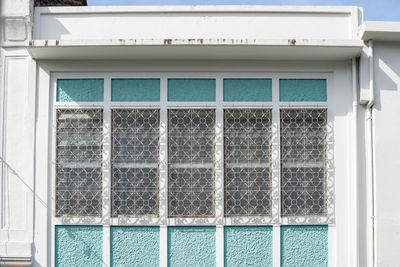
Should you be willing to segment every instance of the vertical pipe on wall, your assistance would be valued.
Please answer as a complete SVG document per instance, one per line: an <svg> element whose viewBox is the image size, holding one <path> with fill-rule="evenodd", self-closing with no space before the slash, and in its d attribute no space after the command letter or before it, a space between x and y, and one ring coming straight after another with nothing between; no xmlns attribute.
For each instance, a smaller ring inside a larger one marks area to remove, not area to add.
<svg viewBox="0 0 400 267"><path fill-rule="evenodd" d="M353 218L354 218L353 225L354 229L353 230L354 236L353 243L355 254L354 258L353 266L359 266L359 255L358 232L358 194L358 176L359 178L358 171L358 112L357 81L357 65L356 60L354 57L352 60L352 74L353 104L352 102L353 108L353 121L354 125L353 134L353 178L352 182L353 194L354 211Z"/></svg>
<svg viewBox="0 0 400 267"><path fill-rule="evenodd" d="M373 143L373 116L374 94L374 72L373 45L373 41L369 39L369 79L370 95L369 100L367 106L367 121L366 144L367 158L366 156L367 164L367 231L367 263L368 267L372 267L376 266L375 263L375 197L374 174L374 170Z"/></svg>

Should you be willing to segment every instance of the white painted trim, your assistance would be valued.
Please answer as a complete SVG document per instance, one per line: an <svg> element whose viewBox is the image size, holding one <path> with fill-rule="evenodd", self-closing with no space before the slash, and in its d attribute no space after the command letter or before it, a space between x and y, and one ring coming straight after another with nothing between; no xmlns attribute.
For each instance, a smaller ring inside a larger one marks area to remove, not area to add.
<svg viewBox="0 0 400 267"><path fill-rule="evenodd" d="M216 225L216 267L224 267L224 226L222 225Z"/></svg>
<svg viewBox="0 0 400 267"><path fill-rule="evenodd" d="M167 105L167 77L162 77L160 80L160 142L160 146L159 150L160 156L160 169L159 171L160 175L159 179L160 201L160 211L161 225L167 226L168 222L168 117L166 103Z"/></svg>
<svg viewBox="0 0 400 267"><path fill-rule="evenodd" d="M281 261L280 263L281 257L281 237L281 232L280 225L274 225L272 230L273 232L272 231L273 256L273 266L281 266Z"/></svg>
<svg viewBox="0 0 400 267"><path fill-rule="evenodd" d="M36 7L37 13L41 15L54 14L82 14L99 13L97 14L105 13L109 14L122 13L233 13L311 13L334 14L351 14L352 8L351 6L296 6L252 5L243 5L239 6L235 5L206 5L190 6L186 5L178 6L164 6L109 6L105 7L99 6L73 7Z"/></svg>
<svg viewBox="0 0 400 267"><path fill-rule="evenodd" d="M167 267L168 265L168 230L167 225L161 225L160 228L160 267Z"/></svg>
<svg viewBox="0 0 400 267"><path fill-rule="evenodd" d="M216 81L216 101L217 105L216 109L215 134L215 172L215 213L217 220L217 225L222 225L224 218L224 123L222 103L223 101L223 81L220 77Z"/></svg>
<svg viewBox="0 0 400 267"><path fill-rule="evenodd" d="M102 255L103 267L107 267L111 266L111 249L110 251L111 245L111 232L110 225L108 224L104 225L103 224L102 235L103 233L102 240L103 240L102 247Z"/></svg>
<svg viewBox="0 0 400 267"><path fill-rule="evenodd" d="M329 225L328 228L328 267L335 267L336 265L336 242L336 227L333 225Z"/></svg>
<svg viewBox="0 0 400 267"><path fill-rule="evenodd" d="M110 106L109 104L111 99L111 80L110 76L106 76L104 80L104 102L105 104L103 110L103 131L102 162L102 210L103 232L103 249L102 253L103 257L103 267L107 267L111 266L111 253L110 249L111 245L111 231L110 227L111 209L111 180L112 182L111 173L111 161L112 157L111 152L111 137L112 126L111 115L112 117Z"/></svg>
<svg viewBox="0 0 400 267"><path fill-rule="evenodd" d="M48 173L50 177L48 178L50 197L49 205L50 209L50 222L51 220L50 228L51 230L49 234L51 245L51 249L50 253L51 261L52 266L55 266L55 228L57 224L55 216L55 208L56 194L55 190L56 164L56 127L56 109L54 108L50 108L49 117L48 120L50 136L48 136L48 140L49 146L48 151L50 151L50 155L47 156L50 160L50 164L48 166L49 170ZM57 82L56 78L50 75L50 89L48 93L49 103L50 107L51 107L55 104Z"/></svg>
<svg viewBox="0 0 400 267"><path fill-rule="evenodd" d="M111 116L112 116L110 107L111 89L111 79L109 76L104 78L104 97L103 118L103 127L102 166L102 219L105 224L109 224L111 215L111 174L111 146L112 148L111 141L112 143L111 136L112 127Z"/></svg>
<svg viewBox="0 0 400 267"><path fill-rule="evenodd" d="M160 228L160 267L167 267L168 265L168 198L168 130L168 125L167 106L166 108L167 100L167 76L161 76L160 79L160 146L159 150L160 156L160 171L159 169L160 176L159 178L160 202L159 206L161 223Z"/></svg>
<svg viewBox="0 0 400 267"><path fill-rule="evenodd" d="M279 95L279 78L275 77L272 80L272 99L273 103L272 112L272 125L271 148L271 189L272 187L271 197L273 222L276 224L281 224L281 169L280 164L281 160L280 153L280 118Z"/></svg>

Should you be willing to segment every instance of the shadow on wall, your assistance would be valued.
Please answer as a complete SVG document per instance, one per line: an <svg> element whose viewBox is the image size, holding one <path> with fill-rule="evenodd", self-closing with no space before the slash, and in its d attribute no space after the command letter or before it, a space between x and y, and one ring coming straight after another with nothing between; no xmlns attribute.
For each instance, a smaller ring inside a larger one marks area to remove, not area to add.
<svg viewBox="0 0 400 267"><path fill-rule="evenodd" d="M400 48L398 43L375 43L375 49L374 53L375 55L374 64L375 98L376 96L375 108L381 111L381 91L400 91Z"/></svg>

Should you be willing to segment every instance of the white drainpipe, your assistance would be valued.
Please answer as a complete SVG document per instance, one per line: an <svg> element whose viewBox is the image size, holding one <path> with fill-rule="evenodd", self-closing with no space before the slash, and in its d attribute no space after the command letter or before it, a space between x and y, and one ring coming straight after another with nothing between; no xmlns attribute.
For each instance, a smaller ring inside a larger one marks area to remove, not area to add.
<svg viewBox="0 0 400 267"><path fill-rule="evenodd" d="M366 159L367 165L367 245L368 243L367 252L367 259L368 267L376 267L375 240L375 190L374 167L373 132L373 116L374 94L374 74L373 41L369 39L369 75L370 97L367 106L367 115L366 122L367 126L366 139L366 149L367 155Z"/></svg>

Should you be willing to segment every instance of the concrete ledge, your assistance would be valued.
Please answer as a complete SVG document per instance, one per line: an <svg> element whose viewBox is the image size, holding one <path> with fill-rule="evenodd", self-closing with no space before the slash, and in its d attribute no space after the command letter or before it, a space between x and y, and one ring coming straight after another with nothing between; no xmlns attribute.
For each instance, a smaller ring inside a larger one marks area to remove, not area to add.
<svg viewBox="0 0 400 267"><path fill-rule="evenodd" d="M300 39L281 39L277 40L267 39L111 39L109 40L33 40L26 43L27 48L29 52L34 59L71 59L75 60L92 59L100 60L119 59L232 59L273 60L336 60L352 58L359 55L363 45L362 40L322 40Z"/></svg>
<svg viewBox="0 0 400 267"><path fill-rule="evenodd" d="M400 22L378 21L366 21L360 28L359 35L362 40L366 41L370 40L381 41L400 41Z"/></svg>

